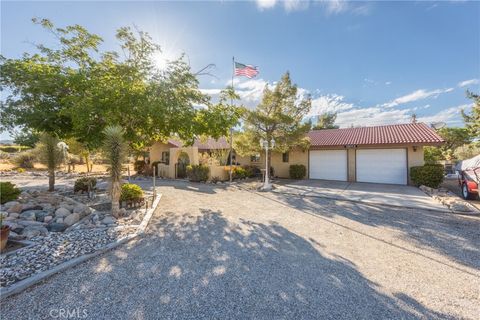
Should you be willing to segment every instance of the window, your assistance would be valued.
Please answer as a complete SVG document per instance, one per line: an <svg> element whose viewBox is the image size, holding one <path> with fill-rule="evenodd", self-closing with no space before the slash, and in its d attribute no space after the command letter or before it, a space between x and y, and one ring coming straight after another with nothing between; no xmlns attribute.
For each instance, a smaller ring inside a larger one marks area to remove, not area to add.
<svg viewBox="0 0 480 320"><path fill-rule="evenodd" d="M282 154L282 160L284 163L288 163L289 161L289 154L290 153L286 152Z"/></svg>
<svg viewBox="0 0 480 320"><path fill-rule="evenodd" d="M161 162L167 164L165 165L169 165L169 151L164 151L163 153L162 151Z"/></svg>
<svg viewBox="0 0 480 320"><path fill-rule="evenodd" d="M250 159L251 162L260 162L260 154L255 154L257 155L252 155Z"/></svg>

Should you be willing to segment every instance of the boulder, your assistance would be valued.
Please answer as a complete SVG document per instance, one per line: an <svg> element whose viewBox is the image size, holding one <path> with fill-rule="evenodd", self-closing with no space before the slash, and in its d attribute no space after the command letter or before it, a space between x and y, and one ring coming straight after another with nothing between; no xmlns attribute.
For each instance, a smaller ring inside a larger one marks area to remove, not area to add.
<svg viewBox="0 0 480 320"><path fill-rule="evenodd" d="M38 236L44 236L48 235L48 229L42 226L27 226L22 232L22 236L25 236L26 238L30 238Z"/></svg>
<svg viewBox="0 0 480 320"><path fill-rule="evenodd" d="M64 223L69 226L73 225L74 224L80 220L80 215L77 213L73 213L64 218Z"/></svg>
<svg viewBox="0 0 480 320"><path fill-rule="evenodd" d="M73 205L69 203L64 201L65 202L61 202L59 205L59 207L65 208L66 209L70 211L70 212L72 211L74 207Z"/></svg>
<svg viewBox="0 0 480 320"><path fill-rule="evenodd" d="M63 220L65 219L61 218L57 218L56 221L58 223L62 223L63 225Z"/></svg>
<svg viewBox="0 0 480 320"><path fill-rule="evenodd" d="M37 211L35 210L27 210L29 211L24 211L20 214L19 218L25 220L30 220L35 221L36 219L36 215Z"/></svg>
<svg viewBox="0 0 480 320"><path fill-rule="evenodd" d="M2 207L6 210L7 210L19 204L21 204L17 201L9 201L2 205Z"/></svg>
<svg viewBox="0 0 480 320"><path fill-rule="evenodd" d="M22 211L23 205L17 202L18 203L12 206L8 209L7 210L8 213L20 213Z"/></svg>
<svg viewBox="0 0 480 320"><path fill-rule="evenodd" d="M86 216L86 215L90 214L91 210L89 207L83 204L77 204L73 209L73 213L77 213L82 217Z"/></svg>
<svg viewBox="0 0 480 320"><path fill-rule="evenodd" d="M71 214L70 210L64 207L59 207L55 212L55 217L59 218L63 218Z"/></svg>
<svg viewBox="0 0 480 320"><path fill-rule="evenodd" d="M17 219L20 215L19 213L10 213L9 212L8 217L13 219Z"/></svg>
<svg viewBox="0 0 480 320"><path fill-rule="evenodd" d="M67 225L63 223L58 223L54 222L47 225L47 229L51 232L62 232L66 230L68 226Z"/></svg>
<svg viewBox="0 0 480 320"><path fill-rule="evenodd" d="M43 221L46 223L50 222L51 220L52 222L53 217L49 215L48 215L46 216L45 216Z"/></svg>
<svg viewBox="0 0 480 320"><path fill-rule="evenodd" d="M102 220L102 224L111 225L109 224L114 224L116 221L117 220L113 217L111 216L107 216Z"/></svg>

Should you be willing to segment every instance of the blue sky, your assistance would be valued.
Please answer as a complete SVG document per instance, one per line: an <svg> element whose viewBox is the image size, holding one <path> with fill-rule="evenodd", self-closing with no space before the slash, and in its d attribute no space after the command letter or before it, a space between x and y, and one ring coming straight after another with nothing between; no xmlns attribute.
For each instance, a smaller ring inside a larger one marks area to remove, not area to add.
<svg viewBox="0 0 480 320"><path fill-rule="evenodd" d="M114 36L116 28L127 25L134 25L150 34L162 46L164 53L159 59L172 59L185 51L194 72L213 62L217 67L212 71L218 78L200 77L200 88L214 96L230 81L232 56L239 62L260 66L260 75L252 80L237 77L235 84L245 104L252 107L259 101L264 86L275 82L287 69L303 93L311 93L314 98L311 116L327 111L338 111L338 123L343 127L353 125L375 125L408 122L411 114L415 112L420 120L427 122L445 121L451 126L462 126L460 109L470 107L472 102L465 97L466 88L479 92L480 64L480 2L453 1L425 2L405 2L285 1L264 0L248 2L6 2L1 2L1 54L7 57L18 57L25 51L33 51L32 42L52 43L51 36L30 22L32 17L48 18L58 25L80 24L103 37L105 49L118 48ZM9 136L3 132L2 138Z"/></svg>

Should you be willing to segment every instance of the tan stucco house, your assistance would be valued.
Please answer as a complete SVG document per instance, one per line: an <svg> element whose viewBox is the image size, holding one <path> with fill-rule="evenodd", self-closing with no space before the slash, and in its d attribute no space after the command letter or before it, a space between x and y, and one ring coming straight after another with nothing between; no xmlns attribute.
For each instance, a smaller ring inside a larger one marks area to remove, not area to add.
<svg viewBox="0 0 480 320"><path fill-rule="evenodd" d="M353 128L318 130L314 130L308 133L311 144L309 150L292 150L287 153L272 153L271 165L274 169L275 176L281 178L288 178L290 164L303 164L307 169L307 178L331 180L399 184L410 184L409 173L411 167L423 165L424 161L423 147L443 144L443 140L436 132L424 123L404 124ZM218 150L228 150L230 146L225 138L219 140L209 139L205 142L197 141L192 146L184 147L178 142L171 140L166 143L157 142L152 147L150 153L151 161L161 161L158 165L158 172L160 176L171 178L179 177L179 169L188 157L188 164L198 164L202 153ZM234 156L234 163L241 165L254 165L263 169L265 165L264 153L255 156L247 157ZM224 179L228 179L228 166L211 164L211 175Z"/></svg>

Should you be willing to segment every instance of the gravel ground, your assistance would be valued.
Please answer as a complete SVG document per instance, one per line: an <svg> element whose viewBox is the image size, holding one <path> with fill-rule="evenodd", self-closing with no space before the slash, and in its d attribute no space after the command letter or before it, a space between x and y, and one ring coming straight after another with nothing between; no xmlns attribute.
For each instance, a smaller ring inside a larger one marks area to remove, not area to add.
<svg viewBox="0 0 480 320"><path fill-rule="evenodd" d="M267 193L256 193L218 186L163 181L162 200L146 235L115 250L71 269L0 303L2 319L50 319L69 312L83 319L221 319L227 318L298 319L479 319L480 219L424 211L385 207L316 198L305 198Z"/></svg>
<svg viewBox="0 0 480 320"><path fill-rule="evenodd" d="M23 248L7 256L2 256L0 259L1 270L0 271L0 287L7 287L16 282L40 272L45 271L73 258L96 251L136 231L136 228L123 228L119 229L98 230L94 229L90 230L74 231L67 233L58 233L54 232L50 233L46 236L32 238L30 241L37 244Z"/></svg>

